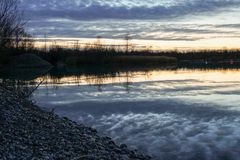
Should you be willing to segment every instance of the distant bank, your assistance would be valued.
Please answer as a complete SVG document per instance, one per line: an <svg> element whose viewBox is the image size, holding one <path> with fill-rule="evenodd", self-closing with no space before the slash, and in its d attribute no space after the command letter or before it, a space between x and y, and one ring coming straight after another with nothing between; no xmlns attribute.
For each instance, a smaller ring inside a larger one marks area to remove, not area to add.
<svg viewBox="0 0 240 160"><path fill-rule="evenodd" d="M145 51L127 51L119 50L112 48L87 48L83 49L71 48L73 49L57 47L56 46L47 50L34 48L25 48L21 49L13 48L2 50L0 56L0 68L11 65L16 62L15 67L23 67L27 68L28 65L30 68L44 65L45 66L53 66L57 67L70 66L94 66L98 67L103 65L112 67L113 66L123 67L134 66L164 66L182 63L194 65L212 65L216 64L231 65L240 65L240 50L220 50L190 51L186 52L172 51L163 51L159 52ZM32 56L27 56L30 52Z"/></svg>

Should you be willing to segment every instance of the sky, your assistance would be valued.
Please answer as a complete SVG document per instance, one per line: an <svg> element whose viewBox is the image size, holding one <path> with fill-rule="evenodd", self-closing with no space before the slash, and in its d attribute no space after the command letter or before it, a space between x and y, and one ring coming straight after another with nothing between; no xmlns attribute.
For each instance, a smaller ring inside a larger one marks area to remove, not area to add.
<svg viewBox="0 0 240 160"><path fill-rule="evenodd" d="M28 21L27 30L35 37L42 37L46 34L48 37L57 38L78 38L90 41L98 36L105 38L105 43L118 43L116 42L129 34L134 44L151 46L162 49L171 48L237 48L240 43L240 0L36 0L21 0L20 7L25 10L25 16Z"/></svg>

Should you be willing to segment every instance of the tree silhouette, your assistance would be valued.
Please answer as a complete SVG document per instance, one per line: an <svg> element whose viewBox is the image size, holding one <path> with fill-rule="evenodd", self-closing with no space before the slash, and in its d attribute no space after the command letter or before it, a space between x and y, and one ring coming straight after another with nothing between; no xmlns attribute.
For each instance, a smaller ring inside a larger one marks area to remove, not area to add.
<svg viewBox="0 0 240 160"><path fill-rule="evenodd" d="M0 0L0 49L14 46L17 46L19 41L21 41L21 38L25 37L26 35L24 28L24 26L26 23L23 19L23 13L19 8L18 4L19 4L18 0Z"/></svg>

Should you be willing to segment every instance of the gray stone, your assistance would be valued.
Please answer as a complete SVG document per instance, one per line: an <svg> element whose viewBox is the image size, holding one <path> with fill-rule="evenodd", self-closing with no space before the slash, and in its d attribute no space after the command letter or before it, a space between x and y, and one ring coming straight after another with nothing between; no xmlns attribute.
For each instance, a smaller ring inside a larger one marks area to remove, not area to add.
<svg viewBox="0 0 240 160"><path fill-rule="evenodd" d="M87 127L82 124L78 124L66 118L62 118L50 112L45 111L34 105L30 100L17 97L17 90L5 90L0 84L0 112L1 120L0 127L0 159L14 160L19 159L23 160L28 159L42 159L44 160L67 159L100 160L98 159L109 160L129 160L127 159L136 160L147 160L151 157L139 155L136 151L129 151L126 145L117 146L110 137L100 137L95 129Z"/></svg>

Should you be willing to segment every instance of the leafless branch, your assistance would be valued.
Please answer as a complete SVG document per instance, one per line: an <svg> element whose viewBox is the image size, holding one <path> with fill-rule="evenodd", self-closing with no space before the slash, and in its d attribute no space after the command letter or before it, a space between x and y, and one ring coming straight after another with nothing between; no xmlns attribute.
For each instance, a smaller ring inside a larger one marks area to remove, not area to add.
<svg viewBox="0 0 240 160"><path fill-rule="evenodd" d="M0 48L9 47L16 45L20 38L24 37L26 34L24 28L26 21L24 21L23 16L23 11L20 11L18 3L19 4L18 0L0 0Z"/></svg>

